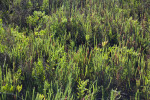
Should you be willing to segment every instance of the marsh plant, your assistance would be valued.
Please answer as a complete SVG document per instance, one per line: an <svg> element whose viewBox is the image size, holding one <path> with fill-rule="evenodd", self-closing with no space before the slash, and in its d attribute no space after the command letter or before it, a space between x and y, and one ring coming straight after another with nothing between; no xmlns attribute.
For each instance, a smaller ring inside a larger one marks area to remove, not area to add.
<svg viewBox="0 0 150 100"><path fill-rule="evenodd" d="M21 99L26 100L99 100L149 100L150 98L150 9L150 4L149 0L75 0L9 0L1 0L0 3L0 99L5 100L17 100Z"/></svg>

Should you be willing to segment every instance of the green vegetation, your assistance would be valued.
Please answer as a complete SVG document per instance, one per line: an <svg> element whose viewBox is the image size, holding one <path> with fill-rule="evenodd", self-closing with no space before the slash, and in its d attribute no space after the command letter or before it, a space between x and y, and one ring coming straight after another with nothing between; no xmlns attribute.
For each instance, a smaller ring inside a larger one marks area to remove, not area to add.
<svg viewBox="0 0 150 100"><path fill-rule="evenodd" d="M0 99L3 100L150 100L150 4L149 0L1 0L0 3Z"/></svg>

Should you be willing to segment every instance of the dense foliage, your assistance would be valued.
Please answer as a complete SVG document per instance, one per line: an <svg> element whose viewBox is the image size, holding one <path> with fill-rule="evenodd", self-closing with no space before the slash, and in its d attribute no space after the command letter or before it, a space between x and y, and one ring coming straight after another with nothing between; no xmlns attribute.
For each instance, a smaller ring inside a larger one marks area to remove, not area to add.
<svg viewBox="0 0 150 100"><path fill-rule="evenodd" d="M0 0L0 99L5 100L17 100L21 99L30 100L108 100L150 100L150 0Z"/></svg>

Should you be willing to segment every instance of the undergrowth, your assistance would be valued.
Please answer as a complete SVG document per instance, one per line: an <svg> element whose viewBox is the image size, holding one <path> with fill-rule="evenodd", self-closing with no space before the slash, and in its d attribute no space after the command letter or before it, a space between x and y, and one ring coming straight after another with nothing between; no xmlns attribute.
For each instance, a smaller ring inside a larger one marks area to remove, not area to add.
<svg viewBox="0 0 150 100"><path fill-rule="evenodd" d="M14 0L13 2L10 0L2 0L0 3L1 8L0 9L0 99L5 100L17 100L21 99L26 100L82 100L108 100L106 99L115 100L150 100L150 10L149 6L150 2L147 0L144 1L140 0L75 0L77 1L69 0Z"/></svg>

